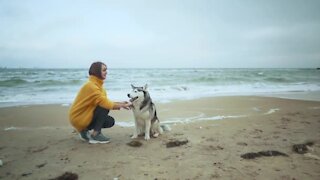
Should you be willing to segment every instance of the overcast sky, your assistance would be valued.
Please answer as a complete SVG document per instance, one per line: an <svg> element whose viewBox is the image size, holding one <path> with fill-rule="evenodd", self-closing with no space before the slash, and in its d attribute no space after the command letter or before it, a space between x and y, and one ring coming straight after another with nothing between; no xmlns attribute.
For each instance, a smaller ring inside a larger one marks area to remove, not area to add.
<svg viewBox="0 0 320 180"><path fill-rule="evenodd" d="M320 67L320 0L144 0L116 0L112 1L106 0L46 0L0 0L0 67L76 68L88 68L93 61L100 60L106 63L109 68L230 68L238 67L243 68L260 67L265 68L302 67Z"/></svg>

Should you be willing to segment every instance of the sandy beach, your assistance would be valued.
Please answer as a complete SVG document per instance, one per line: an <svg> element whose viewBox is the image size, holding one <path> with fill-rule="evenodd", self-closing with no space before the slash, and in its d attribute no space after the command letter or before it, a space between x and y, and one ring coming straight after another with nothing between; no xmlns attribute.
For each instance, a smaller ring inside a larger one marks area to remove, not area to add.
<svg viewBox="0 0 320 180"><path fill-rule="evenodd" d="M3 163L0 167L0 179L53 179L67 172L76 174L79 179L289 179L320 179L320 101L294 100L268 97L246 96L235 96L233 97L217 97L192 100L177 101L163 104L156 103L160 120L170 125L172 131L163 133L160 137L145 141L142 137L136 140L143 144L139 147L132 147L126 144L132 141L130 137L134 128L119 125L133 123L133 116L131 111L114 111L110 114L115 117L118 124L112 128L103 130L103 133L112 138L110 143L93 145L81 141L69 123L67 114L69 106L59 105L37 105L0 108L0 159ZM256 153L263 151L278 151L288 156L263 156L252 159L243 159L242 155L248 153ZM312 142L305 154L299 154L293 151L292 145ZM167 147L167 143L174 141L183 141L187 143L176 147Z"/></svg>

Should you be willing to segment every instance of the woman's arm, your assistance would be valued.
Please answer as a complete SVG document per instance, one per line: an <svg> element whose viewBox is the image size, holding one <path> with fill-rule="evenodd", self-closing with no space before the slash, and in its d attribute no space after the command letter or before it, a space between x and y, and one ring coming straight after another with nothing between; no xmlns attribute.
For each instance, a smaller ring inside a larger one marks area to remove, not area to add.
<svg viewBox="0 0 320 180"><path fill-rule="evenodd" d="M114 102L113 110L120 110L122 108L127 109L127 110L131 108L129 107L133 104L130 102L125 101L123 102Z"/></svg>

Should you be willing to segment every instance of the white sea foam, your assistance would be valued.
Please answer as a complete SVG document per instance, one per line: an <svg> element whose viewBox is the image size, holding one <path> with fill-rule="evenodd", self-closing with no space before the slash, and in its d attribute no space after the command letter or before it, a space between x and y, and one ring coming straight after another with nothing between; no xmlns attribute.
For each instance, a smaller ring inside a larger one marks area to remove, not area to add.
<svg viewBox="0 0 320 180"><path fill-rule="evenodd" d="M263 114L266 115L267 115L275 113L275 112L281 110L277 108L273 108L275 109L271 109L267 112Z"/></svg>
<svg viewBox="0 0 320 180"><path fill-rule="evenodd" d="M320 107L309 107L309 109L314 109L315 110L320 109Z"/></svg>
<svg viewBox="0 0 320 180"><path fill-rule="evenodd" d="M133 127L134 125L134 123L133 122L129 122L119 121L114 123L117 125L123 127Z"/></svg>
<svg viewBox="0 0 320 180"><path fill-rule="evenodd" d="M49 126L33 127L20 127L10 126L12 127L8 127L4 128L4 131L15 131L20 130L18 131L22 130L25 131L42 130L52 130L67 129L72 129L72 127L68 126L59 127Z"/></svg>
<svg viewBox="0 0 320 180"><path fill-rule="evenodd" d="M251 108L255 111L259 112L260 111L262 110L256 107Z"/></svg>
<svg viewBox="0 0 320 180"><path fill-rule="evenodd" d="M163 121L163 123L170 124L185 123L189 123L197 121L204 121L215 120L232 119L236 118L247 117L247 115L243 115L227 116L217 116L207 117L203 114L199 114L198 116L189 117L185 118L173 118Z"/></svg>
<svg viewBox="0 0 320 180"><path fill-rule="evenodd" d="M179 124L190 123L198 121L207 121L214 120L231 119L239 118L243 117L247 117L247 115L243 115L227 116L216 116L208 117L204 115L206 114L200 113L198 115L189 117L178 117L170 118L161 121L161 124ZM117 121L115 124L122 127L134 127L134 122L121 121Z"/></svg>
<svg viewBox="0 0 320 180"><path fill-rule="evenodd" d="M14 126L10 127L4 128L4 131L7 131L18 130L22 128L12 127Z"/></svg>

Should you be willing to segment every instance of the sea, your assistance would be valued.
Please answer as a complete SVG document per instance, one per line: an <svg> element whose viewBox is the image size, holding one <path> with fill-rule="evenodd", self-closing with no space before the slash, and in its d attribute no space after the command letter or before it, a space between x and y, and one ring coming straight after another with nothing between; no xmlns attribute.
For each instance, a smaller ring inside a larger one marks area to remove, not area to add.
<svg viewBox="0 0 320 180"><path fill-rule="evenodd" d="M320 92L320 70L314 69L236 69L230 68L224 69L214 68L202 69L198 68L180 69L169 68L171 69L108 69L108 74L106 79L104 85L107 90L109 98L114 101L119 101L128 100L127 94L131 91L131 84L135 86L147 86L153 101L163 103L179 100L192 99L220 96L245 96L249 95L268 96L276 96L280 94L307 94ZM15 69L5 68L0 68L0 107L4 107L24 105L47 104L55 104L70 105L81 87L88 79L88 69L55 69L19 68ZM320 98L317 94L315 100L319 100Z"/></svg>

